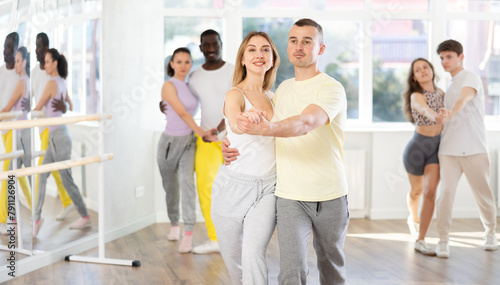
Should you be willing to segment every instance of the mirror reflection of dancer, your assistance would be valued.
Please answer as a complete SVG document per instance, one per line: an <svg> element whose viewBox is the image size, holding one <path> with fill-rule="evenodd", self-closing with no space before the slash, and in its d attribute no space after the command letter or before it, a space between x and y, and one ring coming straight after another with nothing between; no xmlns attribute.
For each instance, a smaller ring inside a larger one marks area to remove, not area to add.
<svg viewBox="0 0 500 285"><path fill-rule="evenodd" d="M32 93L36 103L40 101L47 83L51 80L51 76L45 71L45 57L46 53L49 48L49 39L45 33L39 33L36 37L36 56L39 64L32 69L32 74L31 78L32 84ZM63 207L60 213L56 216L56 220L64 220L70 211L74 209L71 199L64 186L60 176L59 171L50 172L54 178ZM46 151L49 145L49 129L46 127L40 127L39 129L41 145L41 150ZM59 100L54 98L50 107L55 111L60 111L65 114L67 107L65 103L64 105L65 100ZM39 175L37 175L36 183L35 187L37 193L38 191ZM38 160L38 165L42 164L44 157L40 156ZM41 109L46 117L46 109L45 106Z"/></svg>
<svg viewBox="0 0 500 285"><path fill-rule="evenodd" d="M238 128L248 134L276 137L276 159L277 177L276 194L277 223L280 252L280 265L279 284L305 284L308 276L307 251L311 231L314 236L314 248L316 252L321 284L346 284L344 246L349 220L349 213L347 201L347 181L343 165L343 146L344 136L343 129L346 121L347 105L345 90L338 81L319 71L318 64L319 57L325 50L322 27L312 19L300 19L293 25L288 35L287 57L294 66L295 77L281 83L273 97L275 120L268 122L262 117L258 124L250 122L247 117L241 115L237 117ZM222 149L227 164L234 160L239 150L226 148L230 143L225 140Z"/></svg>
<svg viewBox="0 0 500 285"><path fill-rule="evenodd" d="M253 107L265 111L266 115L265 119L269 121L273 118L274 112L271 100L273 95L270 89L274 84L280 61L275 45L267 34L262 32L251 32L245 37L238 50L232 88L226 93L223 111L226 123L227 137L240 152L239 158L234 164L220 167L212 188L212 203L211 212L223 259L229 271L233 284L268 284L266 260L266 250L276 224L276 199L274 195L276 183L275 137L268 137L244 134L237 126L236 119L242 112L253 120L259 120L257 113L249 111Z"/></svg>
<svg viewBox="0 0 500 285"><path fill-rule="evenodd" d="M3 55L5 64L0 67L0 110L4 109L12 98L17 86L20 85L20 76L16 71L15 67L16 63L16 57L19 41L19 36L15 31L6 36L4 44ZM8 206L7 180L1 181L0 202L0 234L8 234L6 225L8 216ZM2 141L4 145L5 152L8 153L12 152L13 148L13 130L2 131ZM28 183L26 177L20 177L19 183L28 202L31 196ZM3 171L8 171L11 167L10 160L5 160L3 163ZM18 134L18 141L20 137Z"/></svg>
<svg viewBox="0 0 500 285"><path fill-rule="evenodd" d="M45 56L45 71L51 76L51 80L47 84L41 97L37 104L35 111L41 111L44 106L46 109L46 118L62 117L62 112L53 110L52 106L54 99L68 101L71 111L72 105L68 95L65 80L68 74L68 66L65 57L55 49L49 49ZM49 126L49 145L42 164L47 164L71 159L72 141L68 129L66 125L57 125L53 126ZM70 225L70 229L81 229L91 227L91 222L82 196L72 177L72 170L68 168L59 171L63 184L81 217ZM39 174L39 190L35 212L35 222L33 236L36 237L42 225L41 213L44 202L47 180L51 172Z"/></svg>
<svg viewBox="0 0 500 285"><path fill-rule="evenodd" d="M442 135L439 151L439 159L441 167L440 173L442 184L442 190L437 202L437 226L440 239L436 247L436 256L443 258L448 258L450 254L449 245L449 233L451 229L453 203L458 183L462 175L465 174L479 209L481 220L485 230L484 243L483 249L489 251L497 250L498 246L497 238L495 234L497 216L496 212L497 208L494 195L489 184L490 164L488 153L484 120L485 106L485 98L482 81L476 74L464 69L463 64L464 57L462 44L454 40L448 40L443 42L438 46L437 51L441 59L441 63L445 71L451 73L452 81L447 90L444 102L445 107L443 111L447 113Z"/></svg>
<svg viewBox="0 0 500 285"><path fill-rule="evenodd" d="M416 126L414 135L404 151L403 160L410 182L411 190L407 197L407 201L410 214L408 218L408 225L412 235L419 235L415 244L415 250L426 255L435 255L435 251L426 244L425 237L433 215L435 204L436 190L439 183L439 166L438 153L441 131L443 127L444 114L440 114L440 109L443 108L444 92L435 86L435 75L433 66L427 59L419 58L412 62L407 80L407 88L403 95L404 107L404 112L407 119ZM420 199L423 192L424 197L419 220L418 212Z"/></svg>
<svg viewBox="0 0 500 285"><path fill-rule="evenodd" d="M196 145L196 139L194 133L208 140L213 140L217 137L211 134L212 130L206 131L197 125L192 116L193 116L198 106L198 100L191 92L185 80L192 66L192 61L189 49L182 47L175 50L167 67L167 74L172 78L163 84L161 95L164 106L172 111L167 112L167 125L158 143L157 160L162 179L163 187L166 193L167 212L171 223L171 228L167 238L172 241L180 239L179 212L179 202L182 201L182 214L185 226L183 237L178 250L182 253L186 253L192 251L192 237L196 216L195 210L196 200L196 195L194 183L194 164Z"/></svg>
<svg viewBox="0 0 500 285"><path fill-rule="evenodd" d="M15 58L15 71L18 76L18 80L13 93L5 107L0 112L21 111L22 115L16 119L18 120L27 120L27 110L23 108L22 103L23 99L29 98L30 87L29 70L29 54L26 47L20 47L17 51ZM17 168L20 168L23 164L26 168L31 166L31 143L30 128L20 129L16 130L16 146L17 150L23 150L24 154L22 157L17 159ZM31 209L31 195L27 181L27 178L31 183L30 177L21 177L19 180L20 185L30 209Z"/></svg>

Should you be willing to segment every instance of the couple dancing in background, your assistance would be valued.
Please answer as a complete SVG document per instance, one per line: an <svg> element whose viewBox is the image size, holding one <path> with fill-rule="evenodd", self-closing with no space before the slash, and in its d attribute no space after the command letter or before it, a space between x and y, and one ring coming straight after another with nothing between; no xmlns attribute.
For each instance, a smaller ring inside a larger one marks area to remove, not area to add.
<svg viewBox="0 0 500 285"><path fill-rule="evenodd" d="M464 172L479 208L481 220L485 229L483 249L489 251L497 250L496 225L496 206L493 193L489 185L490 164L488 156L484 119L485 97L481 80L477 75L464 69L463 64L464 57L462 44L454 40L448 40L441 43L437 49L444 70L452 75L452 81L445 95L443 91L436 87L434 68L430 62L422 58L416 59L412 63L407 81L407 89L403 95L405 117L417 126L413 137L405 149L403 161L412 187L407 200L410 213L408 223L411 233L418 236L414 249L426 255L436 255L442 258L450 257L449 236L451 228L453 204L458 182ZM437 226L440 240L434 250L424 240L434 212L437 187L441 178L442 190L437 202ZM420 215L418 215L420 200L423 192L423 202Z"/></svg>

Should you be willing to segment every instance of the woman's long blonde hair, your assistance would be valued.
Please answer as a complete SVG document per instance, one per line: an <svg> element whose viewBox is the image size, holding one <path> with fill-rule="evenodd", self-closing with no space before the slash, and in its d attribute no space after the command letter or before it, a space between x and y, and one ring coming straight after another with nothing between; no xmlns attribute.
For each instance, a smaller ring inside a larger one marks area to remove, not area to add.
<svg viewBox="0 0 500 285"><path fill-rule="evenodd" d="M247 73L246 71L246 67L242 65L242 61L245 50L251 38L255 36L260 36L265 38L269 42L272 49L273 55L273 64L271 68L267 71L264 78L263 87L264 90L270 90L275 83L277 71L280 63L280 58L278 53L276 47L268 34L264 32L256 31L252 31L245 37L239 47L236 59L232 85L235 86L242 82L246 77Z"/></svg>

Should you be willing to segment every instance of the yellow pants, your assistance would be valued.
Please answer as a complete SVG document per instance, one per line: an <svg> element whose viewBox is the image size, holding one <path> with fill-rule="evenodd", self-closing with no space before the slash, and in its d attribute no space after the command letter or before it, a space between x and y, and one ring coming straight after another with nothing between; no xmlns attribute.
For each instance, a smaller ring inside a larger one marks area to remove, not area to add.
<svg viewBox="0 0 500 285"><path fill-rule="evenodd" d="M200 203L201 210L204 217L209 239L213 241L217 241L215 229L211 217L211 194L212 186L217 174L220 165L223 164L223 159L220 142L205 143L198 135L197 138L197 147L195 157L195 169L197 181L197 187Z"/></svg>
<svg viewBox="0 0 500 285"><path fill-rule="evenodd" d="M1 184L0 197L0 223L6 223L8 216L8 197L7 180L3 180ZM26 177L20 177L18 180L24 195L28 204L31 210L31 195L29 186ZM2 135L2 140L5 147L5 153L12 152L13 144L12 135L13 129ZM10 160L5 160L3 166L3 172L8 171L10 163Z"/></svg>
<svg viewBox="0 0 500 285"><path fill-rule="evenodd" d="M60 175L58 171L54 171L51 173L55 180L61 201L62 201L63 207L66 207L73 203L63 184ZM41 143L41 150L42 150L46 151L48 147L49 143L49 131L47 127L40 135ZM36 192L36 196L37 198L38 191L39 175L37 175L36 178L36 187L35 185ZM44 157L45 156L40 156L38 161L38 165L41 165L43 161Z"/></svg>

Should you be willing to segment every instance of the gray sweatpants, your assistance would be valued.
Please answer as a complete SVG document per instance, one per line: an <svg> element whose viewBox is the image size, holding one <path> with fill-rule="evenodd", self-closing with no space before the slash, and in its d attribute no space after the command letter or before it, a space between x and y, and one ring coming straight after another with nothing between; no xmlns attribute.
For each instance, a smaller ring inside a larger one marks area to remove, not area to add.
<svg viewBox="0 0 500 285"><path fill-rule="evenodd" d="M25 167L30 167L31 165L31 133L30 129L22 129L17 131L17 139L16 146L17 150L21 150L25 151L23 157L18 158L17 161L17 168L21 168L22 164ZM27 178L29 179L29 183L31 183L31 179Z"/></svg>
<svg viewBox="0 0 500 285"><path fill-rule="evenodd" d="M196 139L193 133L185 136L171 136L163 133L160 138L158 145L157 160L162 179L163 188L166 193L167 212L172 226L178 226L179 222L179 204L181 195L180 187L182 190L182 215L184 222L186 231L192 231L196 220L196 215L195 211L196 203L196 195L194 183L194 168L196 144Z"/></svg>
<svg viewBox="0 0 500 285"><path fill-rule="evenodd" d="M68 130L65 125L61 125L59 128L49 133L49 145L42 164L47 164L71 159L72 141ZM82 196L72 177L71 167L66 169L59 170L62 182L65 188L81 217L85 217L88 216L87 209ZM35 218L36 220L40 219L45 196L47 179L51 172L41 173L39 177L39 186L37 203L35 211Z"/></svg>
<svg viewBox="0 0 500 285"><path fill-rule="evenodd" d="M221 166L212 188L212 196L211 213L221 251L222 256L230 274L233 284L263 285L268 283L268 272L266 262L266 249L276 226L276 199L274 195L276 182L276 176L275 172L259 177L240 174Z"/></svg>
<svg viewBox="0 0 500 285"><path fill-rule="evenodd" d="M280 252L280 265L279 284L285 285L306 284L308 271L307 258L307 251L311 229L313 233L313 244L317 257L317 262L321 284L333 284L338 285L345 284L346 277L345 270L344 245L349 219L347 195L336 199L320 202L306 202L277 198L277 223Z"/></svg>

